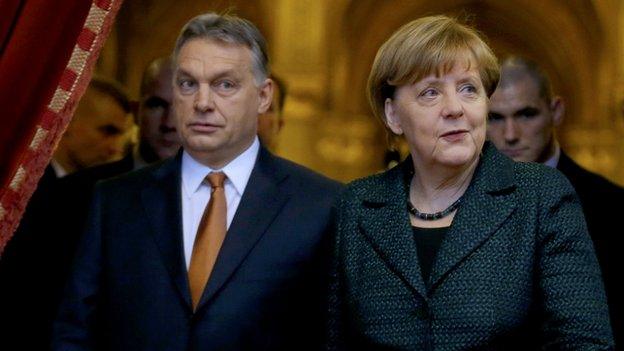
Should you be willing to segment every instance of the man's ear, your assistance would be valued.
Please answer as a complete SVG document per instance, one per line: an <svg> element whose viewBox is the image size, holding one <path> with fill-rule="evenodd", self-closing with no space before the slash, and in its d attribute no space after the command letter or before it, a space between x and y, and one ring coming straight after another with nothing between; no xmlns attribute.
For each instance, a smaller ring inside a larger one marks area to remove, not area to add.
<svg viewBox="0 0 624 351"><path fill-rule="evenodd" d="M565 113L565 104L563 98L560 96L556 96L551 99L551 102L549 107L553 118L553 125L558 126L563 122Z"/></svg>
<svg viewBox="0 0 624 351"><path fill-rule="evenodd" d="M267 78L259 86L259 95L260 101L258 108L258 114L264 114L269 108L273 99L273 92L274 84L271 79Z"/></svg>
<svg viewBox="0 0 624 351"><path fill-rule="evenodd" d="M403 132L399 117L396 112L396 110L392 99L388 98L385 101L384 108L385 118L385 122L387 126L394 134L402 136Z"/></svg>

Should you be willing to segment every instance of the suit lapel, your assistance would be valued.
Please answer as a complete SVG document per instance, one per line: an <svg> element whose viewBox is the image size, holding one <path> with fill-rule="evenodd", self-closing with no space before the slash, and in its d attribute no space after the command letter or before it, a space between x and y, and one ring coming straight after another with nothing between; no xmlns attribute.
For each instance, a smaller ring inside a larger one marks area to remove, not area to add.
<svg viewBox="0 0 624 351"><path fill-rule="evenodd" d="M222 288L229 278L244 260L262 236L286 203L290 195L280 190L279 185L287 176L277 164L275 158L265 148L261 146L257 160L232 222L226 236L211 275L197 309L198 310L207 302Z"/></svg>
<svg viewBox="0 0 624 351"><path fill-rule="evenodd" d="M482 158L473 178L471 185L463 196L462 203L440 248L431 273L429 286L432 290L449 272L457 266L469 255L486 241L507 219L513 212L517 205L513 182L513 166L510 160L496 151L493 146L488 143L484 148Z"/></svg>
<svg viewBox="0 0 624 351"><path fill-rule="evenodd" d="M186 305L191 309L191 300L183 249L182 236L181 195L180 191L181 153L174 159L168 160L154 172L153 181L146 184L142 192L142 199L145 210L151 224L151 231L162 256L165 265Z"/></svg>
<svg viewBox="0 0 624 351"><path fill-rule="evenodd" d="M360 229L385 263L412 288L426 299L427 291L422 276L406 204L407 194L407 188L405 180L406 173L411 167L411 158L407 158L400 166L390 171L383 177L378 178L379 182L370 187L370 192L364 196L362 215L360 219Z"/></svg>

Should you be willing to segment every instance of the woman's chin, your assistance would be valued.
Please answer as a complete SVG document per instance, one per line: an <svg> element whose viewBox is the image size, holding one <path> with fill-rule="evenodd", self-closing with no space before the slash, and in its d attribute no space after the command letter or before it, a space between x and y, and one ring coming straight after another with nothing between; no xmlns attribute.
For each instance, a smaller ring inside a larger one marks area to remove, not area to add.
<svg viewBox="0 0 624 351"><path fill-rule="evenodd" d="M476 151L473 145L472 147L455 147L448 150L438 157L437 158L437 163L447 167L453 167L453 168L465 166L469 164L475 159L476 155Z"/></svg>

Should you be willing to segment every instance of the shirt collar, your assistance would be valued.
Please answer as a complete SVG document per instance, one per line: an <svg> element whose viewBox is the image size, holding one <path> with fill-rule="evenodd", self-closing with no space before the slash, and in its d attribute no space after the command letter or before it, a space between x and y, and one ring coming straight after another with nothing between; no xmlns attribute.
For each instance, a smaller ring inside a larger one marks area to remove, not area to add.
<svg viewBox="0 0 624 351"><path fill-rule="evenodd" d="M552 157L545 161L543 164L552 168L556 168L558 164L560 157L561 153L561 149L557 141L555 141L555 151Z"/></svg>
<svg viewBox="0 0 624 351"><path fill-rule="evenodd" d="M50 164L52 167L54 171L57 178L61 178L67 175L68 173L59 162L54 159L51 159Z"/></svg>
<svg viewBox="0 0 624 351"><path fill-rule="evenodd" d="M259 151L260 146L257 136L250 147L221 169L214 169L202 164L196 160L189 154L183 150L182 161L182 181L184 192L190 196L198 190L204 179L209 173L217 171L223 171L227 177L227 182L231 183L239 196L243 194L249 179Z"/></svg>

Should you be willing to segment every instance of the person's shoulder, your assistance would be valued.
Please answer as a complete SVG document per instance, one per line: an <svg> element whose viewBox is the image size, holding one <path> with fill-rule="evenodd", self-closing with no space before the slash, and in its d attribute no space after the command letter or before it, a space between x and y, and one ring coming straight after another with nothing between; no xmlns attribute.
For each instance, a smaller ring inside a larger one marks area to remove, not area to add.
<svg viewBox="0 0 624 351"><path fill-rule="evenodd" d="M522 190L527 190L542 197L558 197L564 194L574 193L575 191L568 178L556 169L539 163L529 162L513 162L514 176L517 186Z"/></svg>
<svg viewBox="0 0 624 351"><path fill-rule="evenodd" d="M95 166L84 169L61 178L63 184L72 185L92 185L101 180L115 177L131 171L133 167L133 163L132 159L125 158L120 160Z"/></svg>
<svg viewBox="0 0 624 351"><path fill-rule="evenodd" d="M624 188L617 185L606 178L579 165L563 152L558 167L561 172L565 174L578 191L585 192L601 196L605 194L624 196Z"/></svg>
<svg viewBox="0 0 624 351"><path fill-rule="evenodd" d="M402 183L405 170L404 169L406 160L388 170L356 179L348 183L343 193L342 199L345 201L368 199L383 199L387 197L389 192L394 191L391 189L396 189L397 184Z"/></svg>
<svg viewBox="0 0 624 351"><path fill-rule="evenodd" d="M316 191L323 191L337 193L343 189L344 185L341 183L328 177L297 163L291 161L277 156L273 156L274 161L278 167L288 175L290 179L304 185L308 188L314 189Z"/></svg>
<svg viewBox="0 0 624 351"><path fill-rule="evenodd" d="M148 182L165 174L175 172L179 167L179 160L176 158L170 158L151 164L147 166L105 179L99 180L96 186L100 188L112 189L117 188L122 189L129 189L135 187L142 187Z"/></svg>

